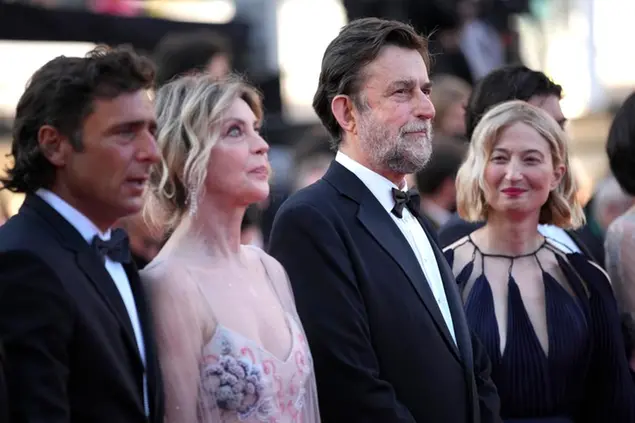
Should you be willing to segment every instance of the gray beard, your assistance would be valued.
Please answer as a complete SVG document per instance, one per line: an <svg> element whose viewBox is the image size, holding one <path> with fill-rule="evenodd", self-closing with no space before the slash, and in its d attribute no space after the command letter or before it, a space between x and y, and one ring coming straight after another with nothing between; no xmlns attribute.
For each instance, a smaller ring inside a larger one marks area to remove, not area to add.
<svg viewBox="0 0 635 423"><path fill-rule="evenodd" d="M432 129L430 121L407 125L395 135L390 134L388 129L372 119L371 113L367 112L359 122L360 148L369 157L369 161L379 168L400 174L411 174L423 169L428 162L432 153ZM423 126L427 129L426 136L415 137L404 134L413 126Z"/></svg>

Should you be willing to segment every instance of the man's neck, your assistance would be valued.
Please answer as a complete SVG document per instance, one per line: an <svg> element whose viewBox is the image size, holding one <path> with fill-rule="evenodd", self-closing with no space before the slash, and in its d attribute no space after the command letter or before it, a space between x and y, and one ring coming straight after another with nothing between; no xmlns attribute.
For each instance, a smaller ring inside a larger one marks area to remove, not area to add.
<svg viewBox="0 0 635 423"><path fill-rule="evenodd" d="M94 218L94 216L84 207L82 207L82 201L76 201L74 196L70 195L64 190L60 190L53 188L42 190L53 195L66 204L82 215L88 220L103 234L109 231L116 221L106 221Z"/></svg>

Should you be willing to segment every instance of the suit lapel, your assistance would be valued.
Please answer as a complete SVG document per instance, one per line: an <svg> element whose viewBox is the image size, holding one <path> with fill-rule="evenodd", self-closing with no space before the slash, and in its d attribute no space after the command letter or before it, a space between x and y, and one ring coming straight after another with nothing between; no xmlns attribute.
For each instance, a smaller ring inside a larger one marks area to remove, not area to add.
<svg viewBox="0 0 635 423"><path fill-rule="evenodd" d="M379 245L400 267L444 338L449 348L458 360L461 361L459 352L454 342L417 258L408 242L395 223L372 193L368 189L355 175L340 164L334 161L324 179L335 186L342 194L356 201L359 205L357 217L360 222L376 241Z"/></svg>
<svg viewBox="0 0 635 423"><path fill-rule="evenodd" d="M32 210L47 221L54 230L61 245L75 253L78 266L81 269L109 309L117 319L121 326L125 341L138 365L142 367L142 362L140 357L129 316L119 292L113 280L98 256L72 225L45 201L35 195L28 195L23 206Z"/></svg>
<svg viewBox="0 0 635 423"><path fill-rule="evenodd" d="M358 218L367 231L374 237L377 242L398 265L402 269L410 283L428 311L452 352L460 359L457 349L427 280L415 255L412 248L396 225L377 201L373 205L372 200L360 205Z"/></svg>
<svg viewBox="0 0 635 423"><path fill-rule="evenodd" d="M580 234L574 230L566 230L566 232L574 242L579 248L582 253L589 259L599 264L604 268L604 263L600 263L597 257L595 257L587 246L581 238Z"/></svg>
<svg viewBox="0 0 635 423"><path fill-rule="evenodd" d="M471 337L469 327L463 309L463 304L461 300L454 275L445 257L430 233L429 229L421 217L417 215L417 218L428 238L435 255L436 260L444 286L444 288L452 317L455 335L460 352L467 369L471 372L473 365L473 355Z"/></svg>
<svg viewBox="0 0 635 423"><path fill-rule="evenodd" d="M150 312L136 266L132 263L124 266L133 294L143 334L146 359L146 373L148 384L148 396L150 403L151 416L157 416L161 415L160 410L161 399L160 398L161 393L160 372L156 355L154 334L152 328L152 320Z"/></svg>
<svg viewBox="0 0 635 423"><path fill-rule="evenodd" d="M77 251L77 261L78 265L90 281L110 310L115 316L121 325L125 342L138 365L143 367L137 343L128 313L118 289L104 265L93 251L89 249L86 251Z"/></svg>

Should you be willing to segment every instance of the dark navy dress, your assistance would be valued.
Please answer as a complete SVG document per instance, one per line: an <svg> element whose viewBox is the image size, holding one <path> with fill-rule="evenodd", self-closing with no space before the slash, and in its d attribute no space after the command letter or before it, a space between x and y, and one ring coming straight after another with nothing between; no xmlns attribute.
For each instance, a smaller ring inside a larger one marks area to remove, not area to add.
<svg viewBox="0 0 635 423"><path fill-rule="evenodd" d="M492 361L492 379L497 386L501 402L501 416L506 422L575 423L630 423L635 421L635 392L626 359L615 300L606 274L580 254L564 254L547 241L535 252L519 258L482 254L470 236L446 249L445 254L454 271L463 296L468 324L484 345ZM512 272L515 259L534 257L543 279L548 345L548 353L543 349L529 317L518 286ZM507 280L508 288L506 342L502 351L491 285L485 274L490 278L499 276L486 271L490 259L509 261L509 273L499 275ZM541 258L552 253L571 290L567 289L542 267ZM472 248L472 258L458 270L454 264L456 251L460 248Z"/></svg>

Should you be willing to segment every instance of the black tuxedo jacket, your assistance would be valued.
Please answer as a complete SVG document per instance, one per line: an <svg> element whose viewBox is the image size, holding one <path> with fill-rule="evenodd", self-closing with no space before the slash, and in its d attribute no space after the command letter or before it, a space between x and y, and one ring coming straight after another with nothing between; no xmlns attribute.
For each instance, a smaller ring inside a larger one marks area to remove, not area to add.
<svg viewBox="0 0 635 423"><path fill-rule="evenodd" d="M8 414L8 401L6 389L5 375L6 363L4 349L0 342L0 423L9 423Z"/></svg>
<svg viewBox="0 0 635 423"><path fill-rule="evenodd" d="M605 267L603 241L594 234L589 227L586 225L576 230L566 230L567 233L580 249L585 256L595 262L603 268ZM456 213L438 230L438 235L441 247L444 248L452 244L458 240L468 235L480 227L484 226L484 222L477 222L475 223L463 221Z"/></svg>
<svg viewBox="0 0 635 423"><path fill-rule="evenodd" d="M282 205L275 220L270 237L270 253L284 265L290 277L299 314L305 329L314 359L322 421L326 423L362 422L367 423L433 423L498 422L499 399L489 374L489 362L480 344L473 340L468 329L454 277L435 241L431 239L452 314L458 346L453 341L419 263L406 239L376 198L356 176L337 162L333 163L323 179L294 195Z"/></svg>
<svg viewBox="0 0 635 423"><path fill-rule="evenodd" d="M34 195L28 195L19 213L0 228L0 337L3 341L6 354L6 373L11 422L84 423L161 423L163 418L163 393L150 317L136 268L132 264L124 266L130 282L143 332L146 355L150 418L145 417L143 401L143 365L128 314L115 284L101 260L75 228L42 199Z"/></svg>

